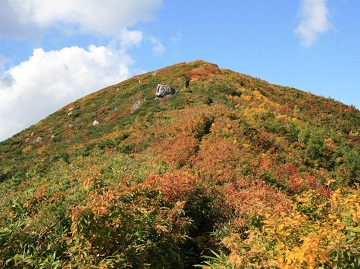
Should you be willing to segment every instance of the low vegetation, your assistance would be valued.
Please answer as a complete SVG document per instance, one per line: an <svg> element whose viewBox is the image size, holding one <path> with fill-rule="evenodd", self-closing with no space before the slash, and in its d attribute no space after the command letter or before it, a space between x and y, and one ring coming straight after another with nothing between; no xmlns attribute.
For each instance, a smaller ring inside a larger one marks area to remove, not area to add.
<svg viewBox="0 0 360 269"><path fill-rule="evenodd" d="M182 63L138 76L91 94L68 105L36 124L0 144L0 268L273 268L360 268L360 134L360 112L354 107L295 89L270 84L265 81L224 69L203 61ZM168 85L177 90L177 94L155 100L154 93L158 83Z"/></svg>

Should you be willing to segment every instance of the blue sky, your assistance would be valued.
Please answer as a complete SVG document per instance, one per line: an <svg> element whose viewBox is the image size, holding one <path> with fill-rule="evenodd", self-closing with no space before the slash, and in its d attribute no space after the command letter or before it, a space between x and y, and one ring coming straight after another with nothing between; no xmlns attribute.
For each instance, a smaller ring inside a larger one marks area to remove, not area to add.
<svg viewBox="0 0 360 269"><path fill-rule="evenodd" d="M180 62L187 62L200 59L215 63L222 67L263 79L268 82L296 88L339 101L360 108L360 0L296 0L292 1L268 0L237 1L233 0L185 0L181 1L161 0L64 0L60 1L44 0L0 0L0 141L5 139L33 124L65 105L85 95L140 73L154 70Z"/></svg>

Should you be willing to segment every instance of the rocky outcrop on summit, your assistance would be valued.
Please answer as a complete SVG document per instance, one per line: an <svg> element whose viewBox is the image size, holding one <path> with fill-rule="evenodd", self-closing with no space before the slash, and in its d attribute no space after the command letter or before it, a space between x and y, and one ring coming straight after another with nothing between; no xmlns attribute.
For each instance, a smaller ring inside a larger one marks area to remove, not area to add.
<svg viewBox="0 0 360 269"><path fill-rule="evenodd" d="M167 85L163 84L158 84L156 90L155 96L158 98L162 98L168 95L173 95L177 93L177 91L171 87Z"/></svg>

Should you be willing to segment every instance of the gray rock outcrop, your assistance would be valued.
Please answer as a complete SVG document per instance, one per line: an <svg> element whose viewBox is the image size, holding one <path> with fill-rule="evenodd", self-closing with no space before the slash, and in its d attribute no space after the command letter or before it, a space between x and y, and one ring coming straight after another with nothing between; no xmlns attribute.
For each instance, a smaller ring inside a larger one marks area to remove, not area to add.
<svg viewBox="0 0 360 269"><path fill-rule="evenodd" d="M156 90L155 96L158 98L161 98L169 95L173 95L177 93L177 91L171 87L167 85L162 84L158 84Z"/></svg>

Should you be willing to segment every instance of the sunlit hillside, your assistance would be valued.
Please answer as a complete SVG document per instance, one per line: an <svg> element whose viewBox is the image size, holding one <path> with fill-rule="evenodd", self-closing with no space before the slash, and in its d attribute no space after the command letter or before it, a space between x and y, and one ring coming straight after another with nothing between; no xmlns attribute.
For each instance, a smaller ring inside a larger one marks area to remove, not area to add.
<svg viewBox="0 0 360 269"><path fill-rule="evenodd" d="M234 72L203 61L178 64L137 76L89 95L68 105L27 129L0 144L0 268L114 268L210 268L360 268L360 110L333 100L292 88L270 84L263 80ZM167 85L176 90L176 94L155 98L157 84Z"/></svg>

